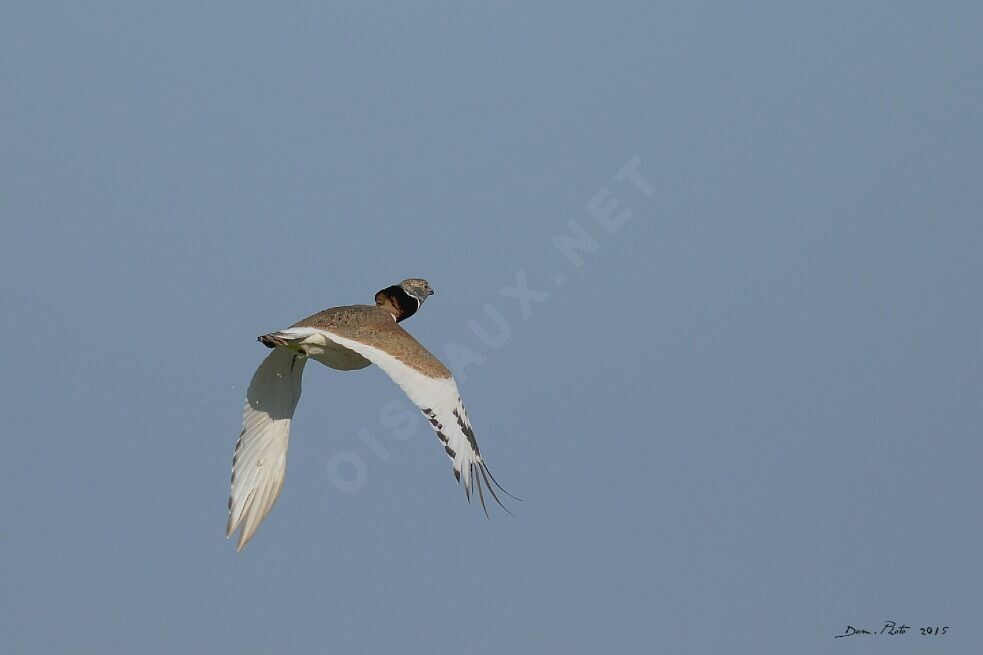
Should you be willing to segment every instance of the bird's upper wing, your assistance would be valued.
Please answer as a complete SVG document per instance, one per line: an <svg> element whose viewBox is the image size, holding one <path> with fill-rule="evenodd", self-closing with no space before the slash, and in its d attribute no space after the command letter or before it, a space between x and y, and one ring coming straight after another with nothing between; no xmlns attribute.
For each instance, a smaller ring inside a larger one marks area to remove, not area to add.
<svg viewBox="0 0 983 655"><path fill-rule="evenodd" d="M302 374L307 358L296 351L285 347L278 347L273 349L254 374L248 389L244 411L242 432L236 444L233 459L227 538L241 525L237 549L241 550L253 535L274 504L281 490L285 475L290 424L301 393Z"/></svg>
<svg viewBox="0 0 983 655"><path fill-rule="evenodd" d="M482 479L497 503L507 511L495 492L495 487L514 498L497 483L484 462L454 378L440 362L399 325L390 323L376 331L359 333L359 339L322 328L296 327L276 333L292 339L302 338L304 343L314 346L321 344L323 339L352 350L381 368L399 385L414 404L421 409L435 430L453 464L454 475L463 485L469 500L476 486L482 506L487 514L482 487Z"/></svg>

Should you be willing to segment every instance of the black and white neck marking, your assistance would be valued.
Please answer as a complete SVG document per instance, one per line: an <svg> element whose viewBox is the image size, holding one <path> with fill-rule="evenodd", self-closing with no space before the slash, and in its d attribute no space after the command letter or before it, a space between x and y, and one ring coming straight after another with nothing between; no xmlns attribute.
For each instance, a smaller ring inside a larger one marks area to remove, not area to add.
<svg viewBox="0 0 983 655"><path fill-rule="evenodd" d="M416 313L422 304L420 300L406 292L400 285L393 285L377 292L375 296L375 301L376 305L384 308L392 314L397 323L402 321Z"/></svg>

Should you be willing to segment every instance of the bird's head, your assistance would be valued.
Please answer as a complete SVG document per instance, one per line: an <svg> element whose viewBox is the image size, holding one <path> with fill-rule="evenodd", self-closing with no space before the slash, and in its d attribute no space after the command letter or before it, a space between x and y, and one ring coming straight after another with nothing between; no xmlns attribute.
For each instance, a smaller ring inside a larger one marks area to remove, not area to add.
<svg viewBox="0 0 983 655"><path fill-rule="evenodd" d="M399 285L408 295L420 301L421 305L429 296L435 294L430 285L426 280L419 278L410 278L402 281Z"/></svg>

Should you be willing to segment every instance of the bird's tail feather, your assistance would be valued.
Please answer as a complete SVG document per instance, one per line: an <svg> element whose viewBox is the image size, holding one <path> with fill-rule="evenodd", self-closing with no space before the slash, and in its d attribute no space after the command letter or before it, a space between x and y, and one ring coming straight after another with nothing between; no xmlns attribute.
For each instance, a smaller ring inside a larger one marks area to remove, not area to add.
<svg viewBox="0 0 983 655"><path fill-rule="evenodd" d="M280 333L275 332L256 337L260 342L269 348L274 348L278 346L288 346L291 340Z"/></svg>

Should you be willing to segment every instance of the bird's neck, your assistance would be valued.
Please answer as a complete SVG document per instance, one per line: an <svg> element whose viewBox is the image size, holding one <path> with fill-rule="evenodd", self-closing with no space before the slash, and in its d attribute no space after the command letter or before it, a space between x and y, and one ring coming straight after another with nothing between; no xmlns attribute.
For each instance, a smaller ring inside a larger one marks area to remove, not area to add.
<svg viewBox="0 0 983 655"><path fill-rule="evenodd" d="M419 300L409 295L398 284L379 291L375 296L375 304L385 309L395 318L396 322L400 322L411 316L418 311L420 304Z"/></svg>

